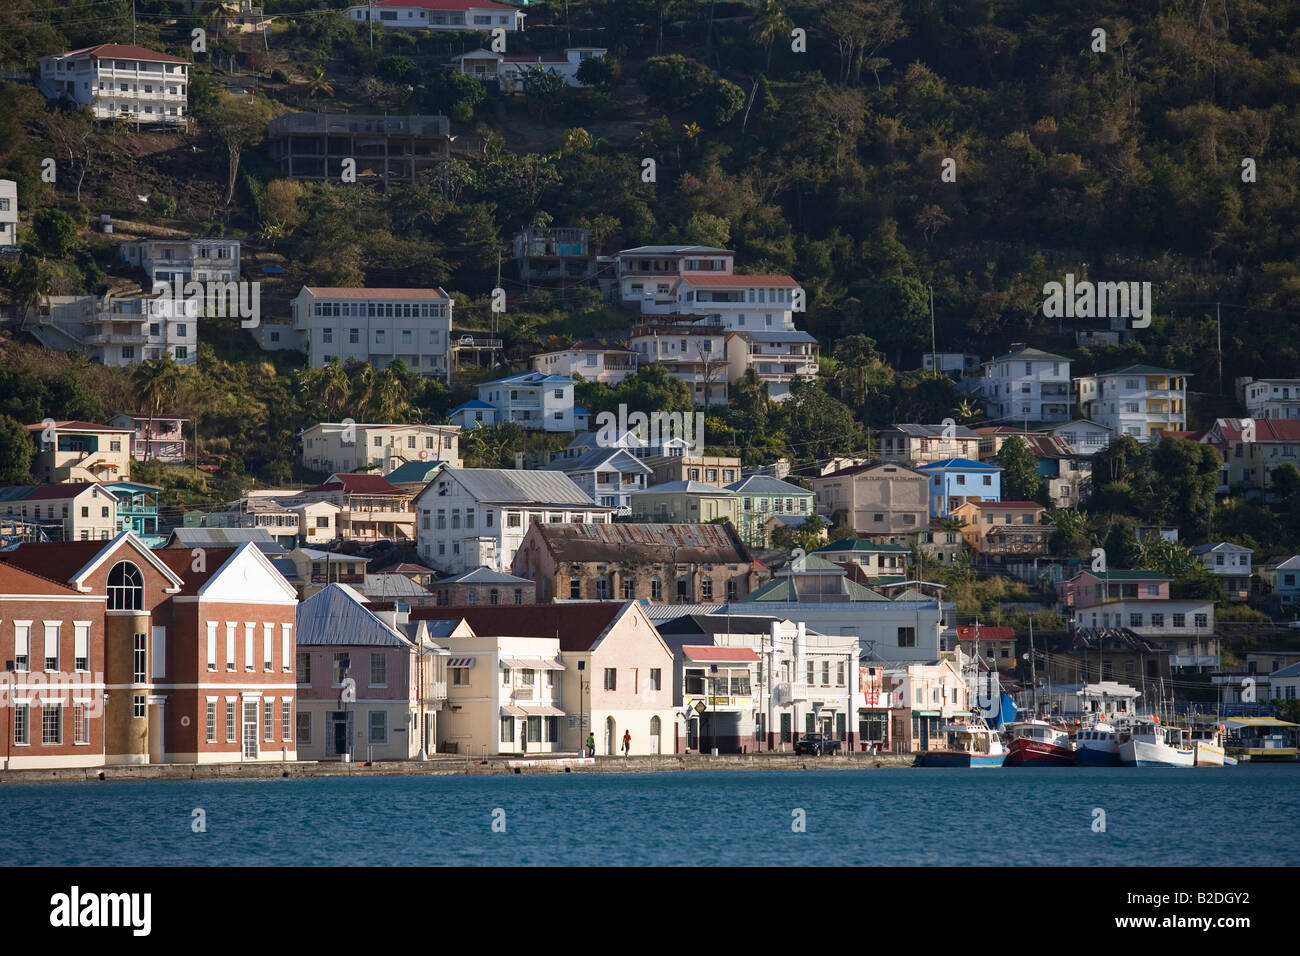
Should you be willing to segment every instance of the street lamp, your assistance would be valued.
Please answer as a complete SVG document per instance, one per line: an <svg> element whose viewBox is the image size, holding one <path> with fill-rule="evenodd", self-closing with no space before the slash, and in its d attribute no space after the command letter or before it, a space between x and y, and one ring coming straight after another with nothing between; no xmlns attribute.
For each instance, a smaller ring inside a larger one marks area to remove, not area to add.
<svg viewBox="0 0 1300 956"><path fill-rule="evenodd" d="M586 755L587 746L585 738L582 737L581 730L584 729L586 721L585 712L585 703L583 698L584 690L584 683L583 679L585 668L585 661L579 660L577 664L579 687L580 716L578 728L579 732L580 756Z"/></svg>
<svg viewBox="0 0 1300 956"><path fill-rule="evenodd" d="M717 689L716 685L718 669L717 663L712 663L710 667L711 679L710 677L711 691L709 695L710 710L711 748L711 754L715 757L718 753L716 735L716 693Z"/></svg>

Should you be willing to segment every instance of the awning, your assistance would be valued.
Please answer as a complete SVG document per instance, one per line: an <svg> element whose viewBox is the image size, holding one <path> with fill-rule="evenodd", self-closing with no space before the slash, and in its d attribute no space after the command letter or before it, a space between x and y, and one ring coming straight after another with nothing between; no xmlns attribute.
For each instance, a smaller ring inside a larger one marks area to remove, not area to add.
<svg viewBox="0 0 1300 956"><path fill-rule="evenodd" d="M500 709L500 715L504 717L524 717L528 716L526 712L523 708L507 705L503 705Z"/></svg>
<svg viewBox="0 0 1300 956"><path fill-rule="evenodd" d="M916 711L912 711L912 716L933 717L938 717L942 715L937 711Z"/></svg>
<svg viewBox="0 0 1300 956"><path fill-rule="evenodd" d="M533 706L526 706L521 709L529 716L565 716L565 712L559 708L549 705L537 705Z"/></svg>
<svg viewBox="0 0 1300 956"><path fill-rule="evenodd" d="M499 664L504 668L544 670L565 670L565 666L555 659L539 658L514 658L502 657Z"/></svg>
<svg viewBox="0 0 1300 956"><path fill-rule="evenodd" d="M466 668L472 668L475 664L475 658L471 657L467 658L452 658L447 661L447 667Z"/></svg>

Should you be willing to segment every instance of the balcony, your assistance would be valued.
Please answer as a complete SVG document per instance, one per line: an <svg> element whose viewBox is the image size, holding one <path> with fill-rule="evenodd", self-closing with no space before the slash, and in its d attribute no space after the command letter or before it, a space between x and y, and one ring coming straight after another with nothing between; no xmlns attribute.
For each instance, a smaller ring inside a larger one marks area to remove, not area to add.
<svg viewBox="0 0 1300 956"><path fill-rule="evenodd" d="M86 343L97 345L114 344L121 345L143 345L149 341L149 337L143 334L133 333L102 333L87 337Z"/></svg>
<svg viewBox="0 0 1300 956"><path fill-rule="evenodd" d="M446 700L447 696L447 683L444 681L432 681L427 684L426 688L426 692L421 699L424 704L436 704Z"/></svg>
<svg viewBox="0 0 1300 956"><path fill-rule="evenodd" d="M1170 658L1170 666L1176 668L1188 667L1205 668L1218 668L1220 661L1220 656L1213 655L1172 654Z"/></svg>

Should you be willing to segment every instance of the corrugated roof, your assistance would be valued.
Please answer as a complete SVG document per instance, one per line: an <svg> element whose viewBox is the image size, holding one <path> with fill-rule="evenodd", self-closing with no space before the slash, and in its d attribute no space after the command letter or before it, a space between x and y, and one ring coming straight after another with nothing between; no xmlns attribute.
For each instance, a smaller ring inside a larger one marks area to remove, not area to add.
<svg viewBox="0 0 1300 956"><path fill-rule="evenodd" d="M917 466L917 470L922 471L945 470L968 470L991 471L1002 471L1001 466L993 465L959 457L955 457L923 465Z"/></svg>
<svg viewBox="0 0 1300 956"><path fill-rule="evenodd" d="M553 467L566 473L582 472L599 470L613 459L618 458L617 469L621 472L632 472L650 476L654 472L639 459L624 448L614 448L594 447L575 458L558 459L551 463Z"/></svg>
<svg viewBox="0 0 1300 956"><path fill-rule="evenodd" d="M53 427L57 430L64 431L83 431L120 433L133 434L133 430L128 428L120 428L77 420L54 421ZM26 425L28 431L42 431L48 426L43 423Z"/></svg>
<svg viewBox="0 0 1300 956"><path fill-rule="evenodd" d="M734 334L745 338L763 342L786 343L800 343L817 342L816 337L805 331L750 329L731 329L728 334ZM765 357L756 354L756 358Z"/></svg>
<svg viewBox="0 0 1300 956"><path fill-rule="evenodd" d="M812 491L791 483L765 475L751 475L725 486L729 490L752 495L777 495L781 496L814 495Z"/></svg>
<svg viewBox="0 0 1300 956"><path fill-rule="evenodd" d="M1094 373L1093 378L1107 377L1127 374L1142 375L1159 375L1166 376L1170 375L1187 376L1188 372L1141 364L1136 364Z"/></svg>
<svg viewBox="0 0 1300 956"><path fill-rule="evenodd" d="M189 63L189 61L175 56L135 45L107 43L71 51L61 56L71 56L86 53L103 58L120 58L141 60L151 62L159 62L181 64Z"/></svg>
<svg viewBox="0 0 1300 956"><path fill-rule="evenodd" d="M446 300L450 297L441 288L433 289L371 288L357 287L307 287L303 287L314 296L320 297L392 299Z"/></svg>
<svg viewBox="0 0 1300 956"><path fill-rule="evenodd" d="M173 529L165 548L181 547L185 548L226 546L252 542L266 555L285 555L288 551L264 528L182 528Z"/></svg>
<svg viewBox="0 0 1300 956"><path fill-rule="evenodd" d="M1066 357L1034 348L1025 347L1016 351L994 358L982 364L987 365L1013 359L1036 361L1048 361L1068 363L1070 360Z"/></svg>
<svg viewBox="0 0 1300 956"><path fill-rule="evenodd" d="M521 585L534 586L534 581L519 577L483 566L479 566L451 577L442 579L434 582L435 586L459 584L486 585L500 585L517 586Z"/></svg>
<svg viewBox="0 0 1300 956"><path fill-rule="evenodd" d="M732 647L689 645L683 645L681 649L685 657L691 661L727 663L740 662L757 662L762 659L754 649L746 647Z"/></svg>
<svg viewBox="0 0 1300 956"><path fill-rule="evenodd" d="M735 255L731 250L714 247L695 245L647 245L619 251L618 255L657 255L716 254Z"/></svg>
<svg viewBox="0 0 1300 956"><path fill-rule="evenodd" d="M694 480L684 480L667 482L651 486L641 491L632 493L633 497L642 494L655 494L676 493L729 496L735 493L723 488Z"/></svg>
<svg viewBox="0 0 1300 956"><path fill-rule="evenodd" d="M606 601L543 604L412 608L411 620L464 618L477 635L496 637L502 636L559 638L561 651L582 652L590 650L607 630L630 606L632 602Z"/></svg>
<svg viewBox="0 0 1300 956"><path fill-rule="evenodd" d="M401 483L427 482L444 463L432 461L409 461L399 466L385 476L386 480L395 485Z"/></svg>
<svg viewBox="0 0 1300 956"><path fill-rule="evenodd" d="M918 437L922 438L933 437L943 438L945 434L945 426L941 424L899 423L882 430L882 432L893 431L900 431L911 437ZM977 433L964 425L953 425L953 436L957 438L970 439L979 437Z"/></svg>
<svg viewBox="0 0 1300 956"><path fill-rule="evenodd" d="M749 564L752 560L749 554L730 524L683 523L564 523L544 524L536 523L528 531L541 537L544 545L557 561L617 563L631 561L651 563Z"/></svg>
<svg viewBox="0 0 1300 956"><path fill-rule="evenodd" d="M383 646L408 648L412 646L407 639L358 602L354 590L333 582L297 606L296 616L297 630L296 643L301 646L341 645L362 646ZM359 673L360 661L353 661L353 671Z"/></svg>
<svg viewBox="0 0 1300 956"><path fill-rule="evenodd" d="M369 597L382 598L391 597L395 598L408 597L427 597L431 594L427 589L402 574L391 572L364 575L363 592Z"/></svg>
<svg viewBox="0 0 1300 956"><path fill-rule="evenodd" d="M597 509L595 501L589 496L564 473L556 470L528 470L447 468L441 477L459 482L469 495L481 502L528 505L573 505L591 509ZM431 485L421 492L421 496L436 495L435 486Z"/></svg>

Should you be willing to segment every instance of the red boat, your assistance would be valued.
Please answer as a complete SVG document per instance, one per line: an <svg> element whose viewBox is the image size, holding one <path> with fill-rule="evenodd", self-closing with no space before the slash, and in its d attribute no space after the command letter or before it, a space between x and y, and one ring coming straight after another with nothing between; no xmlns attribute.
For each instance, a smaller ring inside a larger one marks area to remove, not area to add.
<svg viewBox="0 0 1300 956"><path fill-rule="evenodd" d="M1074 766L1075 756L1068 731L1041 720L1027 720L1009 723L1005 727L1007 748L1009 752L1005 762L1005 766L1031 765L1036 766Z"/></svg>

